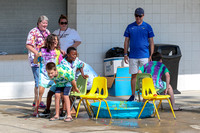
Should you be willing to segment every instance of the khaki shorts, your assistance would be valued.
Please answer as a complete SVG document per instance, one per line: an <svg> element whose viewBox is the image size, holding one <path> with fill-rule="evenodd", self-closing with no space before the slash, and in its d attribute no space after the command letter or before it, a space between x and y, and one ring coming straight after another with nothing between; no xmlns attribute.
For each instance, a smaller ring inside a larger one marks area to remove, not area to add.
<svg viewBox="0 0 200 133"><path fill-rule="evenodd" d="M129 73L132 74L137 74L140 67L141 67L145 64L148 63L148 58L134 59L130 59L129 57Z"/></svg>

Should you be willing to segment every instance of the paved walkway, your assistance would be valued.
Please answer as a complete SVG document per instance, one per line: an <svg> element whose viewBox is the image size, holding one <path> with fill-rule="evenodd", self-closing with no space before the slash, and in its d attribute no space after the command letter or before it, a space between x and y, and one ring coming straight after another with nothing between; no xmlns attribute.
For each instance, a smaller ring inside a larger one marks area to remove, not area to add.
<svg viewBox="0 0 200 133"><path fill-rule="evenodd" d="M50 122L48 118L36 118L31 116L33 109L31 106L32 102L32 99L24 99L4 100L0 100L0 132L5 133L10 133L8 132L17 133L35 133L46 132L50 133L65 132L87 132L106 133L119 132L123 133L130 132L139 132L158 133L162 132L185 133L200 133L200 91L186 91L179 94L175 95L176 102L178 106L179 106L184 110L175 112L177 118L178 119L174 120L172 115L166 102L164 102L164 111L160 110L159 111L161 119L160 123L157 118L147 118L138 120L136 119L104 119L100 118L96 121L92 120L87 117L86 111L84 111L84 108L81 108L79 118L71 122L63 122L62 120ZM109 97L108 100L124 100L129 97ZM54 103L52 108L54 108Z"/></svg>

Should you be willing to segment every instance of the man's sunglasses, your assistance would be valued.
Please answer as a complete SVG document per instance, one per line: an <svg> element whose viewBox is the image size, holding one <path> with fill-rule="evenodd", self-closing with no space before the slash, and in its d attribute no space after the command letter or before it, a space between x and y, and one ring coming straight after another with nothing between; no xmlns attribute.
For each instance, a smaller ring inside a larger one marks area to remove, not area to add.
<svg viewBox="0 0 200 133"><path fill-rule="evenodd" d="M140 17L140 18L144 15L139 15L135 14L135 17Z"/></svg>
<svg viewBox="0 0 200 133"><path fill-rule="evenodd" d="M65 24L66 25L69 23L67 22L60 22L61 25Z"/></svg>

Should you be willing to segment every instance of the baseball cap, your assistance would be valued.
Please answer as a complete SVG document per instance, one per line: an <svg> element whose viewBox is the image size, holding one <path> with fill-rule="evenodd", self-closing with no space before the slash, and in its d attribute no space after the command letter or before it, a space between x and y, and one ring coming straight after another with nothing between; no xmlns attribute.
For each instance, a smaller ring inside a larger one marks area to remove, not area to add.
<svg viewBox="0 0 200 133"><path fill-rule="evenodd" d="M144 15L144 10L140 7L136 9L135 12L136 15Z"/></svg>

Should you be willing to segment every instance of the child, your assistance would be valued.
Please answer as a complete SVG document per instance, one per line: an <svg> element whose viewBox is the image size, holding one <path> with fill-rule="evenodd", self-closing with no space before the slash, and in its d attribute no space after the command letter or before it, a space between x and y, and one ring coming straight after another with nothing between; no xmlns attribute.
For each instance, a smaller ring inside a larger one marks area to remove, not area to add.
<svg viewBox="0 0 200 133"><path fill-rule="evenodd" d="M77 52L76 48L72 47L69 47L66 52L67 53L64 57L64 58L61 62L60 64L64 65L69 66L71 67L75 75L78 70L80 70L80 72L83 77L84 78L88 78L88 75L84 75L83 66L85 70L85 65L82 61L77 58ZM51 90L48 92L47 101L47 107L44 112L39 115L41 116L48 116L50 111L50 106L53 94L56 92ZM62 119L62 118L65 114L65 110L66 110L64 106L63 109L61 111L60 115L60 119ZM70 81L67 85L67 86L71 86L71 85ZM75 114L75 110L73 110L72 113Z"/></svg>
<svg viewBox="0 0 200 133"><path fill-rule="evenodd" d="M64 120L66 122L72 121L73 120L71 115L70 108L70 104L69 95L72 87L70 86L66 86L68 82L72 82L71 83L73 87L73 91L80 93L76 85L74 73L72 69L69 66L65 65L61 65L61 64L56 66L56 64L52 62L48 62L50 63L47 63L46 68L49 78L55 82L56 83L55 100L56 112L55 116L50 119L50 121L60 120L59 119L59 112L60 98L61 94L59 93L63 93L64 96L63 96L65 104L65 106L67 110L67 115Z"/></svg>
<svg viewBox="0 0 200 133"><path fill-rule="evenodd" d="M84 75L83 69L84 65L84 63L80 60L77 58L77 52L76 48L72 47L69 47L66 52L67 53L64 57L64 58L61 62L62 65L70 66L72 69L75 75L76 75L76 72L80 70L80 72L83 78L86 78L84 79L88 78L88 75ZM73 107L71 114L72 113L73 115L77 113L75 111ZM68 83L67 86L71 86L71 83ZM62 109L65 110L65 108Z"/></svg>
<svg viewBox="0 0 200 133"><path fill-rule="evenodd" d="M88 75L89 79L88 77L87 87L87 91L89 91L91 88L93 83L93 79L99 75L93 70L93 69L90 65L84 62L82 63L84 63L84 67L83 68L84 74ZM77 79L79 75L81 75L80 71L79 70L77 73L76 71L76 77Z"/></svg>
<svg viewBox="0 0 200 133"><path fill-rule="evenodd" d="M77 55L77 51L76 48L72 47L69 47L66 52L67 52L67 55L65 55L63 61L62 59L61 64L66 65L66 64L70 66L73 70L75 74L75 76L77 79L80 74L81 76L82 74L83 78L88 78L88 80L87 87L89 91L91 89L94 77L97 77L98 76L94 70L93 71L92 67L82 61L78 59ZM87 73L87 75L85 75L83 74ZM88 76L89 75L91 76Z"/></svg>
<svg viewBox="0 0 200 133"><path fill-rule="evenodd" d="M34 63L37 64L39 60L40 64L39 82L39 103L38 101L39 105L41 100L45 89L51 86L53 87L50 89L55 89L55 86L53 86L54 82L50 80L47 74L45 67L48 62L53 62L57 64L59 64L60 63L62 59L62 55L60 51L60 48L58 38L56 35L52 34L48 36L45 42L45 46L41 48L39 52L34 59ZM35 108L34 115L38 114L37 113L36 110ZM45 109L45 106L44 107Z"/></svg>
<svg viewBox="0 0 200 133"><path fill-rule="evenodd" d="M150 62L146 64L141 67L138 73L150 73L152 76L155 88L160 90L157 92L163 92L163 90L165 95L168 94L170 95L170 99L172 106L175 112L176 111L180 111L181 109L177 107L175 107L175 103L173 90L171 85L170 84L170 76L169 71L166 67L162 62L162 57L160 53L159 52L153 53L152 58L153 61ZM166 78L166 82L162 81L161 79L163 74L165 74Z"/></svg>
<svg viewBox="0 0 200 133"><path fill-rule="evenodd" d="M62 65L67 65L71 67L75 75L77 71L80 70L81 74L85 79L88 78L88 75L84 75L83 66L84 68L84 63L80 60L77 58L77 52L76 48L72 47L69 47L66 52L68 53L64 56L64 58L61 62Z"/></svg>

